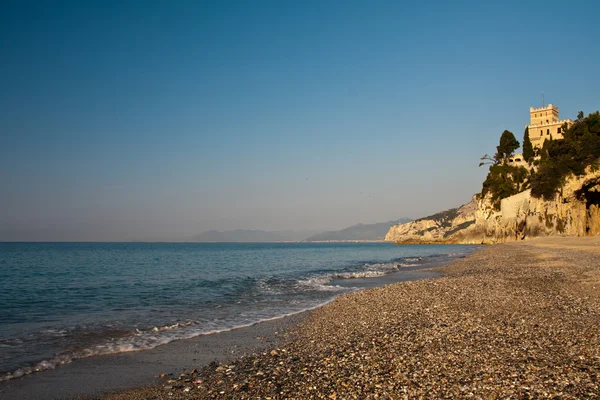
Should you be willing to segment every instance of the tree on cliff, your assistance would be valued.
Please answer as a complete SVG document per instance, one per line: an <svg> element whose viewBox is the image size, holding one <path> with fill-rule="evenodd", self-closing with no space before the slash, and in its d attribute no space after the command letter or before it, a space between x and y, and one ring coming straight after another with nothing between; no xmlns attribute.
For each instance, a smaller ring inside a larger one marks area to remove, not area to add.
<svg viewBox="0 0 600 400"><path fill-rule="evenodd" d="M516 139L512 132L506 130L502 133L499 144L496 148L497 152L493 158L486 154L480 158L481 162L479 163L479 167L487 164L496 165L500 163L506 163L509 157L511 157L515 149L519 148L520 144Z"/></svg>
<svg viewBox="0 0 600 400"><path fill-rule="evenodd" d="M516 139L513 133L505 129L500 138L499 145L495 148L497 148L497 152L494 158L499 161L506 161L513 154L516 149L520 147L520 143Z"/></svg>
<svg viewBox="0 0 600 400"><path fill-rule="evenodd" d="M482 196L489 195L494 208L500 209L500 203L503 198L509 197L522 191L528 188L529 184L529 173L525 167L521 166L513 166L506 163L501 163L490 166L489 172L482 186Z"/></svg>
<svg viewBox="0 0 600 400"><path fill-rule="evenodd" d="M511 131L505 130L500 137L500 141L493 159L487 156L482 157L480 165L490 164L489 172L483 184L481 195L490 197L492 203L496 209L500 209L500 203L502 199L516 194L525 189L529 186L529 174L526 168L519 166L513 166L508 163L508 159L520 145Z"/></svg>
<svg viewBox="0 0 600 400"><path fill-rule="evenodd" d="M534 152L532 144L530 140L528 127L526 127L524 132L523 145L523 157L525 161L529 162L533 159L534 155Z"/></svg>
<svg viewBox="0 0 600 400"><path fill-rule="evenodd" d="M541 155L540 166L536 173L532 176L532 196L551 200L559 190L568 175L573 175L577 176L585 174L587 167L600 168L600 113L597 111L584 118L582 111L578 115L578 119L569 127L564 130L564 139L560 140L545 141Z"/></svg>

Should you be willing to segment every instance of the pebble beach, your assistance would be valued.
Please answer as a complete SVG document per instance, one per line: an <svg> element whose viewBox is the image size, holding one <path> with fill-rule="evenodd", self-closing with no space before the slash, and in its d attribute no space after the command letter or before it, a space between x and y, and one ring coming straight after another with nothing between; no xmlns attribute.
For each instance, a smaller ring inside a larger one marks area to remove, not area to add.
<svg viewBox="0 0 600 400"><path fill-rule="evenodd" d="M156 384L107 395L102 399L397 399L420 398L542 398L563 399L600 398L600 237L576 238L556 237L491 246L443 268L445 277L400 283L343 295L327 305L312 311L299 322L287 327L284 340L275 347L219 364L213 363L179 375L160 376Z"/></svg>

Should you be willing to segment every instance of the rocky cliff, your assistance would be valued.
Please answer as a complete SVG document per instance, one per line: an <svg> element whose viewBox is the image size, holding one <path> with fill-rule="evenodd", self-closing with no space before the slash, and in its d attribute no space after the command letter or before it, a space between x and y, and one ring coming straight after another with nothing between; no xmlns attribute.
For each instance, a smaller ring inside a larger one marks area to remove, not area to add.
<svg viewBox="0 0 600 400"><path fill-rule="evenodd" d="M455 236L456 240L462 243L494 243L526 239L531 237L560 235L575 236L588 236L600 235L600 171L593 171L589 168L585 175L578 177L571 177L566 180L560 191L553 200L548 201L532 197L529 190L520 193L502 200L500 211L492 209L489 199L485 198L478 201L476 214L476 223L468 229L461 231Z"/></svg>
<svg viewBox="0 0 600 400"><path fill-rule="evenodd" d="M385 238L385 241L408 244L411 243L450 243L454 241L454 237L457 233L462 231L475 224L476 213L478 208L477 203L474 197L473 200L459 208L455 208L407 223L395 225L390 228Z"/></svg>
<svg viewBox="0 0 600 400"><path fill-rule="evenodd" d="M532 237L562 235L575 236L600 235L600 170L594 171L588 168L587 173L582 176L568 178L555 198L549 201L531 197L530 189L502 200L500 210L495 210L488 197L473 201L458 209L454 209L409 223L392 226L385 239L397 243L454 243L487 244L527 239Z"/></svg>

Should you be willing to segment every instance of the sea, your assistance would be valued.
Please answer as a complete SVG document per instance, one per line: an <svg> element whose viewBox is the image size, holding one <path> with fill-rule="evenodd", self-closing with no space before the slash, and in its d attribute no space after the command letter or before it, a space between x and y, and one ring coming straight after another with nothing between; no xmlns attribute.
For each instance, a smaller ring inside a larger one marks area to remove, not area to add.
<svg viewBox="0 0 600 400"><path fill-rule="evenodd" d="M0 382L60 366L83 358L121 352L142 351L176 340L238 328L308 310L327 303L340 294L401 281L438 276L439 272L425 271L431 267L443 265L477 250L479 246L459 245L395 245L388 243L298 243L0 243Z"/></svg>

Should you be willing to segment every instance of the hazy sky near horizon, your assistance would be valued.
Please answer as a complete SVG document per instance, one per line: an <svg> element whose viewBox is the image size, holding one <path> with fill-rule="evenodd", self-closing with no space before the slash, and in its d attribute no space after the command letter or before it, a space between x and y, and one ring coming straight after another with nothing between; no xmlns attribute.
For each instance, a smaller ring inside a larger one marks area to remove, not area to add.
<svg viewBox="0 0 600 400"><path fill-rule="evenodd" d="M580 109L587 113L600 109L599 1L414 2L390 1L172 1L77 1L3 2L0 18L0 240L104 240L183 239L209 229L339 229L355 223L381 222L406 217L416 218L465 203L479 190L487 171L476 166L483 153L493 153L502 130L509 129L521 141L530 106L541 106L541 91L547 103L559 105L561 118L574 118Z"/></svg>

